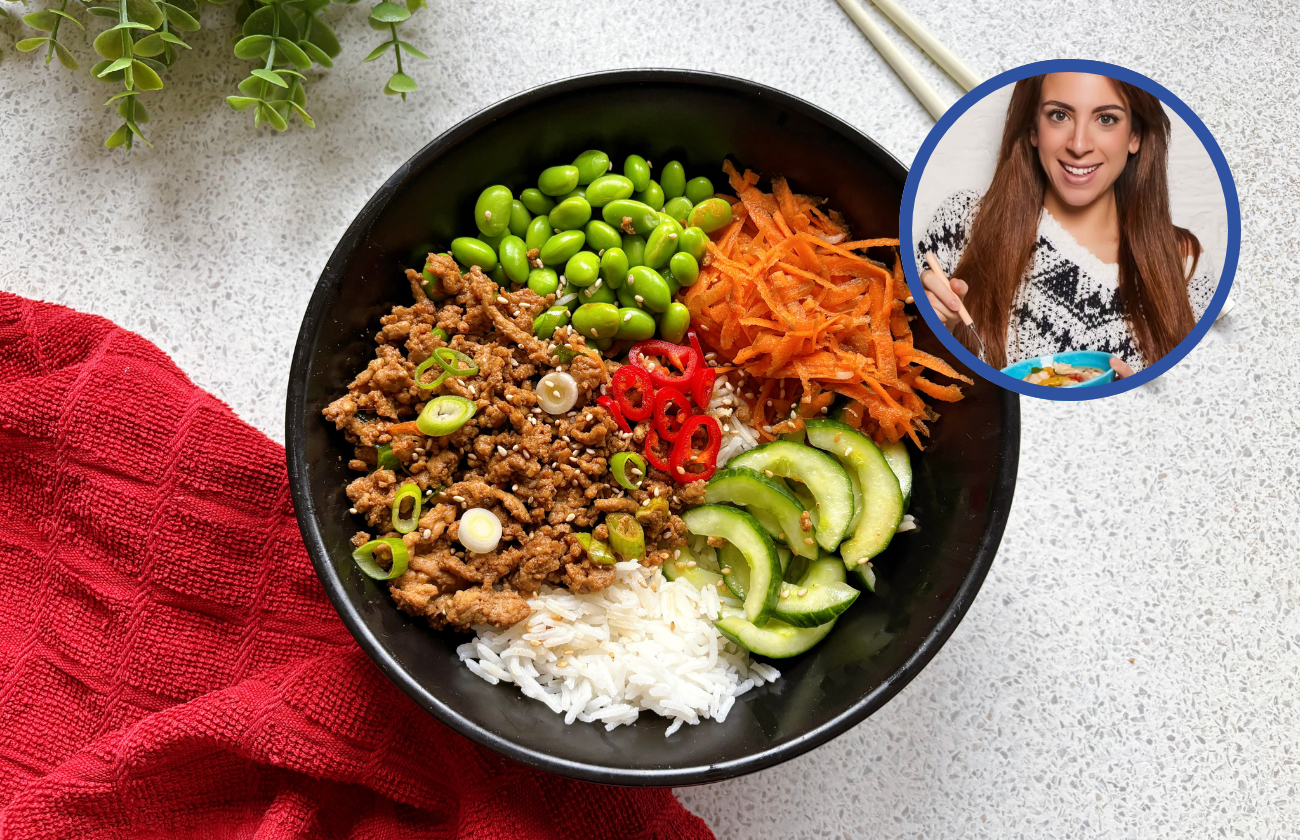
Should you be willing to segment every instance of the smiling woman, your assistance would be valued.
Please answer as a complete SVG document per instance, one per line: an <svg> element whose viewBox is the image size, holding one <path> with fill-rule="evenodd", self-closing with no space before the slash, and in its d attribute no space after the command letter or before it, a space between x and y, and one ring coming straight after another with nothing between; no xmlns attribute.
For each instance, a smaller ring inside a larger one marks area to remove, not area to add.
<svg viewBox="0 0 1300 840"><path fill-rule="evenodd" d="M1158 98L1133 84L1091 73L1053 73L1017 81L1007 108L993 179L985 192L958 190L941 203L916 246L920 277L930 303L955 336L994 367L1070 351L1099 351L1110 354L1116 374L1125 376L1162 358L1190 333L1212 299L1218 278L1196 235L1172 223L1167 172L1171 124Z"/></svg>

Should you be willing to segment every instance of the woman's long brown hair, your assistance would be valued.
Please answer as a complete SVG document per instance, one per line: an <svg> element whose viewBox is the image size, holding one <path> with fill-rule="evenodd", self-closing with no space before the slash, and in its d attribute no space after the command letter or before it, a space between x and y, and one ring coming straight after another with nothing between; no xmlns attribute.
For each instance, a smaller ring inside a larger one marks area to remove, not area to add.
<svg viewBox="0 0 1300 840"><path fill-rule="evenodd" d="M1136 339L1137 348L1149 366L1170 351L1196 326L1186 286L1201 252L1199 241L1190 231L1174 226L1170 215L1167 180L1167 162L1170 122L1156 96L1121 80L1112 80L1128 103L1134 131L1140 135L1140 151L1130 156L1114 187L1119 223L1118 290L1124 315ZM970 285L964 302L985 343L985 361L995 368L1005 367L1007 330L1015 294L1032 259L1047 181L1030 137L1039 109L1043 76L1017 81L1008 110L995 174L973 221L970 239L953 274ZM1186 254L1194 257L1191 273L1183 269Z"/></svg>

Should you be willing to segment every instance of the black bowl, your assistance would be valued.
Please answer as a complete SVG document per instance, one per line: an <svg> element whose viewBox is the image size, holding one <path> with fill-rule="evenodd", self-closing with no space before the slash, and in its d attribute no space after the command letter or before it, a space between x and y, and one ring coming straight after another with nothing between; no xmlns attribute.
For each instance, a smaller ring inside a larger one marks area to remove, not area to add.
<svg viewBox="0 0 1300 840"><path fill-rule="evenodd" d="M380 669L413 699L452 729L501 754L545 770L595 782L631 785L679 785L716 781L765 768L814 748L862 721L902 689L936 653L968 609L992 562L1010 509L1018 461L1019 411L1018 396L978 380L959 404L945 407L925 453L915 458L915 486L911 509L921 530L899 535L876 563L881 581L878 594L861 598L824 642L804 656L775 663L784 677L742 697L724 722L705 721L664 738L666 722L651 713L610 733L597 724L564 725L562 718L509 685L489 685L460 664L454 651L466 636L433 630L397 610L384 589L361 575L351 560L349 539L358 528L343 489L352 476L337 456L350 450L319 412L373 356L378 318L411 295L402 271L413 255L472 230L472 205L483 186L502 182L517 191L534 184L538 171L589 148L604 148L616 162L635 151L659 166L673 158L722 187L724 156L766 175L783 173L797 191L828 197L859 237L895 237L906 171L903 165L862 133L810 104L762 85L723 76L681 71L621 71L567 79L515 96L466 120L427 145L389 179L350 226L325 267L304 318L294 353L288 395L286 436L291 487L302 533L320 579L347 627ZM948 354L919 318L913 321L919 347L944 357Z"/></svg>

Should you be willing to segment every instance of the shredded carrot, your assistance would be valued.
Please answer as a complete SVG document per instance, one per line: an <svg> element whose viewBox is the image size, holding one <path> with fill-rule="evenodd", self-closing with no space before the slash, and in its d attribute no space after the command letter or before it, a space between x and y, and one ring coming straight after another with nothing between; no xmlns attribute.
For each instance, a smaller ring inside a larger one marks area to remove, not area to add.
<svg viewBox="0 0 1300 840"><path fill-rule="evenodd" d="M794 193L784 177L774 176L770 194L757 188L761 177L748 169L742 174L728 161L722 166L736 197L718 194L732 203L733 222L712 235L697 282L680 293L704 342L716 351L728 370L745 381L744 396L762 440L770 440L788 425L791 409L800 417L818 416L838 394L851 399L846 418L881 444L909 437L918 445L937 415L920 396L950 403L962 397L959 385L936 383L920 375L923 369L971 384L945 360L915 348L906 305L911 296L902 274L897 238L850 239L847 227L837 211L821 209L825 200ZM892 267L865 255L866 249L895 249Z"/></svg>

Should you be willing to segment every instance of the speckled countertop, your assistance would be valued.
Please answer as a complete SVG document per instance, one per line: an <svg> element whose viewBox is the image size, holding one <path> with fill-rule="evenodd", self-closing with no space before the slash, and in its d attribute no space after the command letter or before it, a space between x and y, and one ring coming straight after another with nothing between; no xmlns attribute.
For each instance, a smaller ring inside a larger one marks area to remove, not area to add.
<svg viewBox="0 0 1300 840"><path fill-rule="evenodd" d="M997 561L972 609L935 661L888 706L851 732L797 760L735 781L678 791L722 838L842 838L1291 837L1300 827L1300 452L1300 380L1291 369L1300 354L1300 107L1300 5L1295 2L968 0L963 3L904 0L915 15L983 75L1044 58L1096 58L1126 65L1163 83L1196 110L1218 139L1233 170L1243 207L1236 311L1172 372L1133 393L1083 405L1024 400L1021 469L1014 507ZM0 38L0 288L104 315L160 344L200 384L280 441L289 354L311 289L336 240L376 187L417 149L455 122L517 90L576 73L632 66L682 67L742 75L814 101L871 134L907 162L931 127L930 119L831 0L617 4L433 0L403 31L434 58L414 66L422 88L406 105L379 95L387 65L356 63L380 37L364 26L362 9L333 8L347 55L309 91L319 129L277 136L224 106L246 65L226 56L233 7L204 9L207 26L151 104L154 148L123 155L99 146L113 125L103 109L104 86L12 51L13 25ZM954 85L904 43L946 97L957 98ZM89 45L73 49L89 66Z"/></svg>

